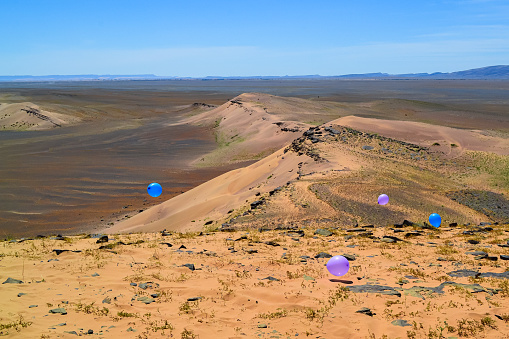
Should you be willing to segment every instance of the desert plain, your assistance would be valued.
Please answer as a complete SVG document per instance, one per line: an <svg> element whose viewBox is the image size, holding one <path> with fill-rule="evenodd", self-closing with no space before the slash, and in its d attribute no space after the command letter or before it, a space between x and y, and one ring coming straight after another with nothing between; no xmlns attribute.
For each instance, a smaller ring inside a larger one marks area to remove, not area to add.
<svg viewBox="0 0 509 339"><path fill-rule="evenodd" d="M4 239L0 246L0 334L14 338L72 338L85 335L106 338L296 338L509 338L509 144L508 81L314 81L143 81L37 84L1 84L0 89L0 200L0 230ZM345 276L333 277L325 267L329 257L342 254L349 260L350 270ZM147 195L146 186L153 181L161 183L164 193L156 199ZM440 213L443 223L437 228L427 223L430 213ZM390 196L388 205L378 205L377 198L382 192Z"/></svg>

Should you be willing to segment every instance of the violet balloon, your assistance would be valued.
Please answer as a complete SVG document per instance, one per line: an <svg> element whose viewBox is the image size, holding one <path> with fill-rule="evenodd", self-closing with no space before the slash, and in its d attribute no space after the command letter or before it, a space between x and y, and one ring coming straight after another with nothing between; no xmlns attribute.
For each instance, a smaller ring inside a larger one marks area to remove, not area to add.
<svg viewBox="0 0 509 339"><path fill-rule="evenodd" d="M389 197L385 194L381 194L378 198L378 204L383 205L387 204L389 201Z"/></svg>
<svg viewBox="0 0 509 339"><path fill-rule="evenodd" d="M339 255L331 258L329 260L326 265L329 272L333 275L338 276L342 276L346 274L349 270L349 263L347 259L344 257Z"/></svg>

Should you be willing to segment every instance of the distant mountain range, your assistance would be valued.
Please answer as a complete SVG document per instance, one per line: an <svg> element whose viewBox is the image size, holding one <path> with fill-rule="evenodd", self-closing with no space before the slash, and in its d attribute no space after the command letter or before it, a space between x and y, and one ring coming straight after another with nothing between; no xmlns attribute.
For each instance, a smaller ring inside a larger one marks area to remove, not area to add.
<svg viewBox="0 0 509 339"><path fill-rule="evenodd" d="M288 76L209 76L200 78L167 76L157 76L153 74L129 75L58 75L36 76L25 75L15 76L0 76L0 82L33 82L42 81L46 82L51 81L101 81L124 80L213 80L271 79L438 79L450 80L455 79L502 80L509 80L509 65L499 65L447 73L438 72L434 73L419 73L399 74L377 73L352 74L333 76L308 75Z"/></svg>

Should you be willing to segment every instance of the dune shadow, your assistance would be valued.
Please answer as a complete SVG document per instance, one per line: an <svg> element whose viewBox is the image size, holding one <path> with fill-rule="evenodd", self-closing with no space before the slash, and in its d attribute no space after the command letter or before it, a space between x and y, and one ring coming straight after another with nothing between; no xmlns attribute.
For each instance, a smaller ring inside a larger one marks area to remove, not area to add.
<svg viewBox="0 0 509 339"><path fill-rule="evenodd" d="M348 280L336 279L329 279L329 281L334 282L336 282L346 284L353 284L353 281Z"/></svg>

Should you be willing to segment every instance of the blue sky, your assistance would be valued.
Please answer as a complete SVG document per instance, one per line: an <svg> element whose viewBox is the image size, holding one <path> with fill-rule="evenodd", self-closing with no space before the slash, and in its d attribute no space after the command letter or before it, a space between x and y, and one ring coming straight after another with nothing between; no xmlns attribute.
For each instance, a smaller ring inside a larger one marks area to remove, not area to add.
<svg viewBox="0 0 509 339"><path fill-rule="evenodd" d="M233 1L86 0L6 0L0 2L0 75L97 74L154 74L164 76L304 75L309 74L332 75L375 72L397 73L448 72L492 65L509 64L509 0L431 0L413 1L377 0L285 1L281 0Z"/></svg>

